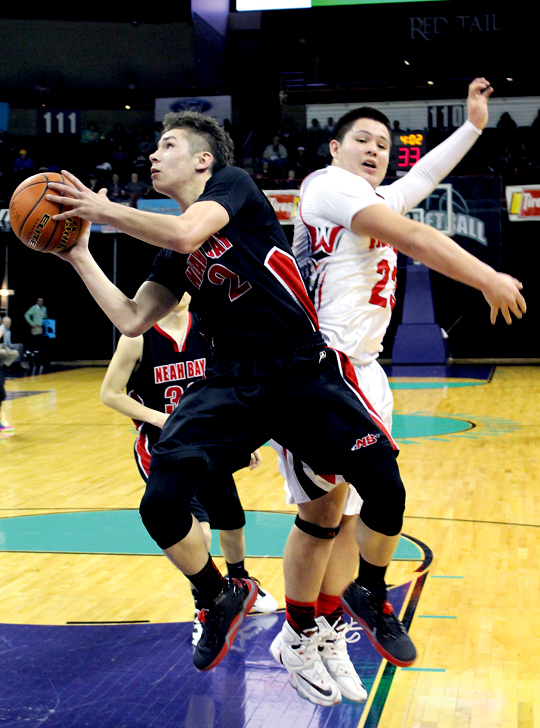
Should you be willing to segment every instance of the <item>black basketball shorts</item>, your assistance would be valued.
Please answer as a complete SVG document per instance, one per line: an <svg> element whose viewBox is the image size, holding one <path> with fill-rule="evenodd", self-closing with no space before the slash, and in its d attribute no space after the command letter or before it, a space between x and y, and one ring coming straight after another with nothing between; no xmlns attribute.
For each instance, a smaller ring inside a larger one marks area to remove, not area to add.
<svg viewBox="0 0 540 728"><path fill-rule="evenodd" d="M219 361L210 368L207 378L192 385L183 396L177 408L164 425L161 436L152 453L152 468L175 469L183 458L203 458L211 469L229 473L247 465L253 451L271 439L293 453L319 475L338 474L351 483L357 476L360 462L397 452L397 447L377 413L373 410L357 385L353 368L346 356L325 346L321 336L314 333L311 344L275 352L274 356L232 361Z"/></svg>

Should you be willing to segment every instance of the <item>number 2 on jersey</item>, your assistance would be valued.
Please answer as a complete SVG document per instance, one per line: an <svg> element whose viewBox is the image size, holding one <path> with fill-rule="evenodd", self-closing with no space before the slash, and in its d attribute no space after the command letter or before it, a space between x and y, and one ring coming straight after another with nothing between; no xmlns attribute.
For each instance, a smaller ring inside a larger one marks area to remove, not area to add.
<svg viewBox="0 0 540 728"><path fill-rule="evenodd" d="M386 308L389 301L391 310L394 308L396 301L394 294L390 291L388 298L387 298L380 294L384 291L390 277L390 270L391 272L391 279L394 283L393 290L395 290L397 273L397 267L395 266L391 269L389 262L385 258L379 261L377 268L377 273L382 277L375 285L372 290L371 297L369 303L385 308Z"/></svg>

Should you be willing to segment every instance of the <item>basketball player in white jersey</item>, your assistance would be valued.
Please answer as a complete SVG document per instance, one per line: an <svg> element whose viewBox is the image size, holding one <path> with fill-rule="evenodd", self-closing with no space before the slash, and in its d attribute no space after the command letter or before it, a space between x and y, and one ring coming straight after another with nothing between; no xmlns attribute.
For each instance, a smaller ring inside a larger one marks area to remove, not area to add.
<svg viewBox="0 0 540 728"><path fill-rule="evenodd" d="M311 174L302 183L299 212L295 226L293 248L319 317L320 329L329 345L347 354L354 368L361 390L383 420L387 430L391 431L393 399L386 376L377 361L395 302L397 249L451 277L462 275L469 263L459 255L451 255L442 242L438 255L426 250L403 215L428 196L442 179L448 175L478 139L488 120L487 101L493 89L483 77L471 82L467 101L468 119L461 128L417 163L407 175L390 185L381 187L389 162L391 131L387 117L370 107L353 110L339 120L330 147L333 159L331 166ZM334 480L317 476L289 452L277 446L280 470L286 479L287 502L298 504L300 519L323 526L336 522L347 497L343 516L318 596L316 571L298 570L299 554L312 555L321 536L293 527L287 544L284 563L288 620L272 645L270 652L292 672L302 670L290 657L299 653L299 644L307 655L310 649L294 616L300 609L306 613L315 596L317 620L336 632L340 655L334 655L333 679L340 685L340 673L347 672L346 682L352 683L350 662L347 658L342 615L343 608L361 624L379 652L395 664L406 664L382 646L377 636L390 644L398 626L386 599L385 572L400 536L374 536L358 516L363 502L357 491L344 483L333 489ZM470 285L481 289L490 303L490 285L504 285L509 277L489 269L484 270L486 285L470 280ZM350 589L359 591L352 601L362 601L373 620L351 607L348 596ZM359 583L354 582L339 598L358 570L358 540L361 555ZM526 306L521 298L518 308L510 303L510 309L519 319ZM507 323L512 323L508 306L501 310ZM314 500L314 490L332 491ZM320 696L308 694L303 696L317 703ZM378 604L388 605L382 612ZM368 542L376 547L363 548Z"/></svg>

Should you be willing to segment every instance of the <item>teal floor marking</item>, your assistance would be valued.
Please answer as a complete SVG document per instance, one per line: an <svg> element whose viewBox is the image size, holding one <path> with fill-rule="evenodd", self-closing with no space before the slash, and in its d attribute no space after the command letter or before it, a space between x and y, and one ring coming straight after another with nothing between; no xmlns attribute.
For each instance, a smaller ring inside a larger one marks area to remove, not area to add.
<svg viewBox="0 0 540 728"><path fill-rule="evenodd" d="M417 618L424 618L443 619L456 619L456 616L438 615L417 615Z"/></svg>
<svg viewBox="0 0 540 728"><path fill-rule="evenodd" d="M425 415L393 414L392 436L397 440L419 437L431 437L466 431L474 426L469 422L464 420L445 417L440 417Z"/></svg>
<svg viewBox="0 0 540 728"><path fill-rule="evenodd" d="M163 554L143 527L137 510L117 510L113 511L90 511L15 517L0 519L0 551L83 553L102 554L141 554L146 555ZM245 538L246 542L246 557L282 557L286 540L295 518L293 514L247 511L246 516ZM394 556L395 560L423 560L422 550L413 542L402 536ZM211 554L217 556L221 555L218 534L213 535Z"/></svg>

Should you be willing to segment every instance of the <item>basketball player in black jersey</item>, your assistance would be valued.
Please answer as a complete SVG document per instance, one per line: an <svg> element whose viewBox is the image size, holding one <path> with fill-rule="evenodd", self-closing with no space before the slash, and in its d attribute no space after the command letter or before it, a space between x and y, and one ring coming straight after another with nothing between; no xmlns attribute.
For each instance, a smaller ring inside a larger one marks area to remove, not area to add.
<svg viewBox="0 0 540 728"><path fill-rule="evenodd" d="M213 472L230 473L249 463L250 453L271 438L296 455L317 474L339 474L356 488L363 500L362 519L369 531L360 553L386 553L401 529L406 496L395 458L396 445L355 384L347 358L326 346L318 330L316 313L308 297L291 250L272 207L245 171L232 167L232 142L212 118L188 112L167 116L157 150L151 157L154 189L176 200L184 214L177 217L144 212L111 203L103 192L94 193L66 171L76 190L54 183L48 198L66 205L68 211L54 217L60 220L70 215L108 225L163 249L155 259L151 275L131 300L108 280L89 253L87 234L72 248L59 255L71 262L102 309L124 334L137 337L174 308L186 290L191 294L203 331L212 343L214 361L206 379L191 386L163 428L161 437L152 454L150 474L140 510L145 527L169 558L189 579L205 600L206 623L194 656L194 666L205 671L217 665L227 652L239 626L256 597L255 585L249 579L234 581L222 577L206 551L201 527L189 512L189 500ZM285 585L302 604L302 593L320 587L338 522L323 517L316 523L297 520L298 530L310 536L309 549L285 556ZM434 229L409 220L399 222L397 236L412 235L419 252L424 248L441 261L432 268L481 288L480 275L471 255L464 273L462 249ZM384 618L388 653L397 664L412 664L417 651L400 622L384 602L366 605L365 593L357 582L348 604L367 622ZM321 704L329 705L342 700L338 689L317 659L315 647L311 679L302 673L295 685L301 694L303 680L319 693ZM490 291L491 305L519 310L513 291ZM318 628L315 622L298 634L298 645L312 644ZM369 580L378 579L378 566L365 559ZM386 240L392 245L391 225Z"/></svg>
<svg viewBox="0 0 540 728"><path fill-rule="evenodd" d="M104 404L134 420L138 434L134 447L135 460L144 482L148 480L152 449L159 439L162 427L188 387L204 376L211 357L210 346L199 332L196 318L189 310L190 297L186 293L175 309L141 336L133 338L121 336L101 387L101 399ZM232 578L244 578L248 576L245 566L244 514L233 477L226 475L210 486L200 490L190 503L190 510L203 529L206 549L211 550L211 527L220 530L220 545L227 567L228 576ZM269 614L279 608L276 600L258 584L257 597L252 610ZM196 645L202 633L202 626L199 616L201 604L195 591L195 611L192 644ZM252 453L249 467L253 470L261 461L260 452Z"/></svg>

